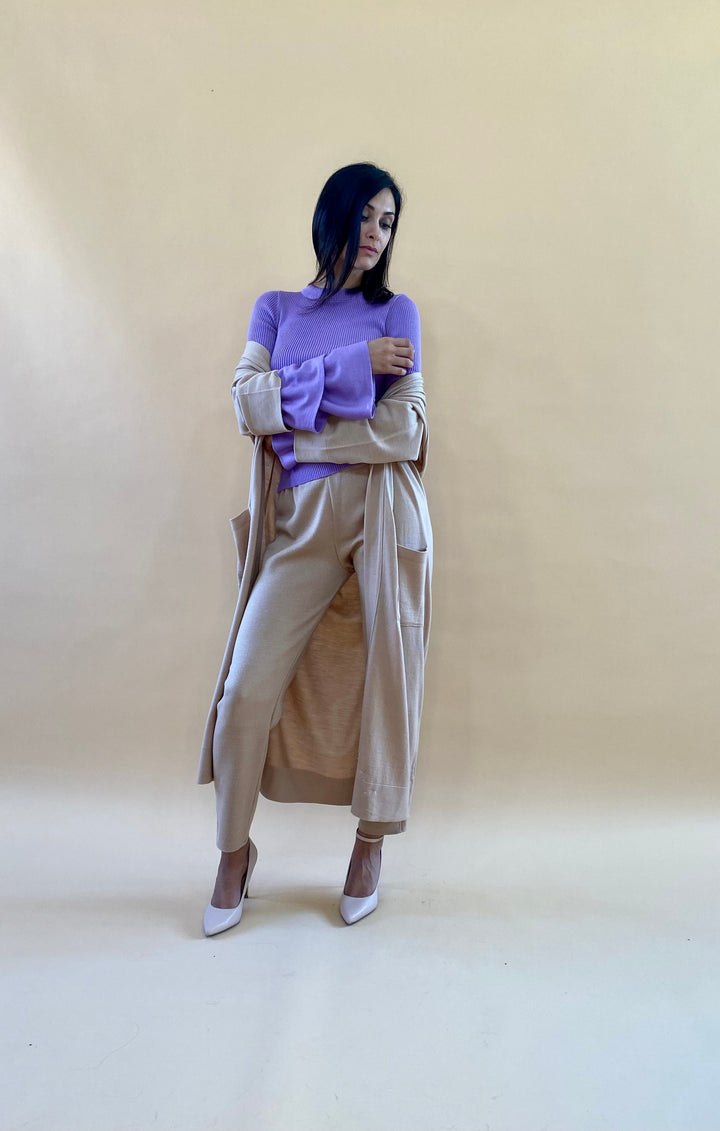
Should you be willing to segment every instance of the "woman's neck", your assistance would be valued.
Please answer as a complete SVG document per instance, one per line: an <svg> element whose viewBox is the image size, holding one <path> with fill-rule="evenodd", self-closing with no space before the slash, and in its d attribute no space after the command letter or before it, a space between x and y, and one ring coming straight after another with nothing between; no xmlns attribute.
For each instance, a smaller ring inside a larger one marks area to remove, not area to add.
<svg viewBox="0 0 720 1131"><path fill-rule="evenodd" d="M344 283L341 289L345 290L352 289L356 289L361 286L364 273L362 270L353 269L348 278ZM316 286L322 289L325 284L325 275L320 278L312 281L311 285Z"/></svg>

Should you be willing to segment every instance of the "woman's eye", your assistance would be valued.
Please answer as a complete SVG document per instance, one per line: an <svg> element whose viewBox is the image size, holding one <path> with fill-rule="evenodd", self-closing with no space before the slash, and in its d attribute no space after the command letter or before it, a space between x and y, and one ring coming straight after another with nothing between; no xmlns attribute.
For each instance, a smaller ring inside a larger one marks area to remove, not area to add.
<svg viewBox="0 0 720 1131"><path fill-rule="evenodd" d="M387 231L391 231L393 226L391 221L385 221L381 223L380 227ZM364 224L371 220L371 216L362 216L360 221Z"/></svg>

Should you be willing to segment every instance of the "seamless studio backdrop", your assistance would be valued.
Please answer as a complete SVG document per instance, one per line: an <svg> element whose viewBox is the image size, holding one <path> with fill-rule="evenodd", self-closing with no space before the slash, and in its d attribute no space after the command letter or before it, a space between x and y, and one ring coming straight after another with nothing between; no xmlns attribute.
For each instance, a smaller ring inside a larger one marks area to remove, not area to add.
<svg viewBox="0 0 720 1131"><path fill-rule="evenodd" d="M451 1L425 9L401 0L384 3L130 3L7 0L3 12L0 220L2 235L3 750L10 903L20 932L34 933L33 891L54 892L55 948L76 959L68 924L95 892L117 932L132 915L145 932L160 860L162 924L178 954L195 936L215 865L212 793L193 785L200 738L235 603L235 558L228 520L246 505L251 445L238 434L229 391L254 299L265 289L300 289L314 274L309 222L320 186L336 167L369 159L391 170L407 194L389 282L419 306L432 440L427 485L436 536L434 616L414 817L386 863L406 919L427 904L422 886L499 891L504 866L521 886L544 830L566 830L548 873L559 883L591 828L625 830L595 843L594 882L602 873L605 840L620 874L647 842L627 830L667 831L647 874L671 876L694 908L704 900L686 848L717 866L720 609L718 594L720 151L717 141L720 22L715 4ZM645 1125L642 1095L610 1087L612 1074L600 1056L607 1091L583 1093L576 1112L541 1090L515 1093L494 1127L581 1126L632 1130L703 1127L709 1095L700 1076L685 1081L684 1100L660 1105ZM311 875L317 891L341 876L354 825L345 813L263 805L268 893L275 878L288 900L300 873L283 866L283 834L337 854ZM41 1098L63 1095L59 1067L31 1099L21 1088L34 1017L50 1033L58 999L48 990L36 1016L20 1007L11 1026L16 1114L43 1127L90 1127L105 1096L98 1084L68 1124L52 1123ZM281 1086L273 1110L259 1107L247 1127L355 1127L348 1113L318 1123L319 1092L283 1104ZM439 1128L440 1098L425 1098L424 1115L391 1108L379 1131ZM132 1052L115 1090L119 1127L144 1126L142 1098L131 1102ZM95 1060L133 1034L137 1018L99 1035L91 1011L82 1030L97 1039ZM452 1110L453 1127L471 1131L489 1121L482 1094ZM457 1105L465 1095L450 1063L438 1069ZM264 942L282 929L286 909L278 893ZM498 1065L526 1064L495 1044ZM698 999L719 989L709 971ZM226 1094L217 1127L236 1110ZM468 969L482 970L475 938ZM709 1048L708 1019L697 1043Z"/></svg>

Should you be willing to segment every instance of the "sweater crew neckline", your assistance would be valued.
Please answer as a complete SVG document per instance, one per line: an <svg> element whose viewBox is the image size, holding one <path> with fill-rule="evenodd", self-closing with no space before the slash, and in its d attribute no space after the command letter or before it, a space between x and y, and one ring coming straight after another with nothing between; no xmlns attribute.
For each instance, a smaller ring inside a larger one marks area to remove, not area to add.
<svg viewBox="0 0 720 1131"><path fill-rule="evenodd" d="M312 298L319 297L322 293L322 288L309 283L300 293L307 297ZM335 293L332 298L337 299L341 299L345 296L355 295L363 292L360 286L355 288L345 288Z"/></svg>

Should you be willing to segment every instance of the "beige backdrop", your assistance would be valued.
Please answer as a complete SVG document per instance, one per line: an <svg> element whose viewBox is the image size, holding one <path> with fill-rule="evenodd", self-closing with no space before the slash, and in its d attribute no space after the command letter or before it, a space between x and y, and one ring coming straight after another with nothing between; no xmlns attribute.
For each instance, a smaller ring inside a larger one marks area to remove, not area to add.
<svg viewBox="0 0 720 1131"><path fill-rule="evenodd" d="M432 432L428 485L437 536L436 606L418 792L456 808L513 800L705 803L716 796L718 712L718 385L720 22L714 3L447 0L431 12L412 2L211 3L5 0L2 37L3 429L2 439L5 749L18 776L114 784L141 767L146 780L192 786L199 741L234 604L234 559L228 519L245 504L251 447L238 434L228 391L255 296L267 288L300 289L313 275L310 218L322 181L339 165L366 158L391 168L408 193L391 282L420 306Z"/></svg>

